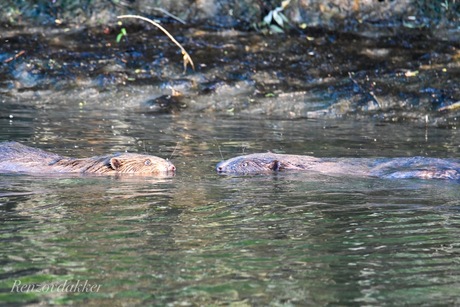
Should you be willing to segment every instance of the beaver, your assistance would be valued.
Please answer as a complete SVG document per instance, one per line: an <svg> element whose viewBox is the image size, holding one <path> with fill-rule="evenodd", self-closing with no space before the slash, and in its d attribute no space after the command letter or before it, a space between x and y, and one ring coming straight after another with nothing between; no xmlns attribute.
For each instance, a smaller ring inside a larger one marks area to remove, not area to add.
<svg viewBox="0 0 460 307"><path fill-rule="evenodd" d="M277 171L308 171L332 175L349 175L399 179L411 178L426 179L441 179L460 180L460 160L422 157L396 158L318 158L311 156L267 153L255 153L252 154L240 156L218 163L215 170L219 173L236 174L246 174L263 173Z"/></svg>
<svg viewBox="0 0 460 307"><path fill-rule="evenodd" d="M73 158L62 156L36 148L26 146L17 142L4 142L0 144L0 172L42 173L71 173L94 174L148 174L157 175L174 173L176 169L172 163L164 159L154 156L131 153L117 153L109 155L97 156L86 158Z"/></svg>

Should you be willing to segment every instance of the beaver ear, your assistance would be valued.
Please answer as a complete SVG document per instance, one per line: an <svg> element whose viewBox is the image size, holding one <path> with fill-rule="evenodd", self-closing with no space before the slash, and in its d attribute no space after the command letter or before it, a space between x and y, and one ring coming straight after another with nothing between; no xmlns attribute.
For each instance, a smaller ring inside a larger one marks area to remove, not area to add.
<svg viewBox="0 0 460 307"><path fill-rule="evenodd" d="M274 171L279 171L281 168L281 164L278 160L274 160L274 161L270 163L269 168Z"/></svg>
<svg viewBox="0 0 460 307"><path fill-rule="evenodd" d="M116 170L121 167L122 163L122 161L120 159L116 158L111 158L110 161L110 166L115 170Z"/></svg>

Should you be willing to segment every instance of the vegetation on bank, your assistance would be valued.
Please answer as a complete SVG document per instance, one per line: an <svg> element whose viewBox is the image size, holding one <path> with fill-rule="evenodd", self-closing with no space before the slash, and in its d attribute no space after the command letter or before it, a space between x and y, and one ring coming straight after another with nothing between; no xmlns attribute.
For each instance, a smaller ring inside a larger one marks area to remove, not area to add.
<svg viewBox="0 0 460 307"><path fill-rule="evenodd" d="M333 26L341 23L336 20L362 22L367 18L373 23L378 15L379 22L406 27L436 27L440 26L457 28L460 20L460 0L411 0L404 4L388 0L374 1L365 13L364 6L360 0L353 0L354 5L350 6L348 0L332 0L328 1L314 0L301 1L297 0L288 1L276 0L265 1L257 0L238 1L234 0L221 0L207 1L205 5L198 1L189 3L166 0L135 1L107 0L5 0L0 11L0 19L3 25L59 24L64 23L90 25L105 24L115 19L117 15L132 14L150 17L168 18L164 11L169 11L190 23L205 23L220 27L238 27L244 29L249 29L255 25L263 25L272 19L277 23L271 29L279 30L279 22L283 16L299 25ZM398 10L386 10L393 5L398 5Z"/></svg>

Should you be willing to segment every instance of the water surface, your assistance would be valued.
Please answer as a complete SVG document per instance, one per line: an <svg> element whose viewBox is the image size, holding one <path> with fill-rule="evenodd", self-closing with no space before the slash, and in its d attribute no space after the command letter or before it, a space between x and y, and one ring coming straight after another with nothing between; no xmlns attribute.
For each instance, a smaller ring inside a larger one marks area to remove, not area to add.
<svg viewBox="0 0 460 307"><path fill-rule="evenodd" d="M3 300L10 303L54 303L99 305L111 303L166 305L200 305L236 303L250 305L318 304L363 305L425 304L431 302L446 305L458 304L459 264L456 260L459 249L459 191L457 182L411 180L390 180L295 173L284 173L262 176L224 176L214 173L214 165L221 159L244 153L266 151L313 154L319 156L395 156L428 155L441 157L458 156L457 130L411 127L410 133L405 125L376 125L372 122L352 122L344 120L260 121L216 117L144 116L129 112L110 114L108 120L97 112L58 110L49 115L41 111L33 115L20 107L11 109L14 119L2 121L2 138L21 137L33 144L34 130L47 131L36 143L41 147L61 154L84 156L119 150L146 152L171 159L178 169L176 176L168 178L77 176L36 176L4 174L0 176L2 278ZM16 280L25 283L49 283L85 281L100 285L100 291L93 293L9 293ZM96 129L78 129L89 122L94 122ZM72 123L63 128L57 117Z"/></svg>

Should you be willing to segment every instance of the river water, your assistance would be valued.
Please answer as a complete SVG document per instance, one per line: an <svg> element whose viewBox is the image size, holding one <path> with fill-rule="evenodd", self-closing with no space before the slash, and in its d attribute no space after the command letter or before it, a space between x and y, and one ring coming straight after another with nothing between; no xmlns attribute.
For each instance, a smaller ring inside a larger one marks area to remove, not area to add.
<svg viewBox="0 0 460 307"><path fill-rule="evenodd" d="M460 305L460 262L460 191L458 181L393 180L303 173L244 176L218 175L214 169L216 162L245 153L271 151L280 153L307 154L323 157L392 157L423 156L458 158L460 149L455 115L441 116L437 113L406 113L393 110L355 116L308 116L304 114L347 99L346 90L356 87L347 75L312 88L311 96L299 98L299 83L291 84L289 100L298 105L304 100L306 106L299 114L295 108L273 110L273 98L264 92L266 104L243 108L248 102L248 87L254 98L253 87L261 85L252 79L213 81L208 93L191 94L195 77L182 77L182 72L171 72L176 80L145 84L104 83L104 91L97 77L107 81L107 74L88 75L86 80L71 78L55 83L54 75L24 70L22 76L17 68L3 82L0 110L0 140L15 140L63 155L82 157L124 151L147 153L170 159L179 169L174 177L156 178L129 176L53 176L0 174L0 253L1 259L0 300L8 304L139 305L177 306L216 305L250 306L331 305L391 306L396 305ZM168 91L161 84L175 85L189 94L184 111L152 111L138 98L154 96L161 90ZM450 72L449 94L444 96L432 89L430 94L441 107L456 101L457 64ZM410 83L402 100L409 101L407 92L423 94ZM420 121L406 120L414 114L422 116ZM269 90L282 97L273 84ZM163 72L175 64L166 62ZM339 88L337 97L330 86ZM387 120L388 113L399 120ZM218 106L212 110L212 98Z"/></svg>

